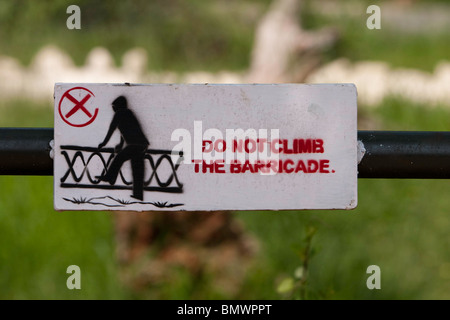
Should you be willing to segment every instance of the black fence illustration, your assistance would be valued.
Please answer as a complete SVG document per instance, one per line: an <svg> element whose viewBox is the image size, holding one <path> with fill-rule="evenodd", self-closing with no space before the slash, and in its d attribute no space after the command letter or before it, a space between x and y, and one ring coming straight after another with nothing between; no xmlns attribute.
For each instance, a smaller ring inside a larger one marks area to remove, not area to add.
<svg viewBox="0 0 450 320"><path fill-rule="evenodd" d="M114 157L114 148L99 148L65 145L61 147L61 153L65 160L67 165L67 170L60 180L62 188L84 188L107 189L132 189L133 182L132 179L127 179L122 170L119 173L119 177L115 184L111 185L102 181L97 177L102 174L102 170L106 170ZM173 152L170 150L162 150L148 149L145 154L144 163L148 178L144 180L144 190L175 193L181 193L183 190L183 185L180 181L177 175L177 171L183 159L183 152ZM169 166L171 172L167 179L162 180L158 173L158 168L164 163ZM90 170L89 165L94 161L102 163L102 167L100 172ZM74 167L76 163L80 164L80 161L83 166L82 170L76 170ZM177 159L174 165L172 158L175 155Z"/></svg>

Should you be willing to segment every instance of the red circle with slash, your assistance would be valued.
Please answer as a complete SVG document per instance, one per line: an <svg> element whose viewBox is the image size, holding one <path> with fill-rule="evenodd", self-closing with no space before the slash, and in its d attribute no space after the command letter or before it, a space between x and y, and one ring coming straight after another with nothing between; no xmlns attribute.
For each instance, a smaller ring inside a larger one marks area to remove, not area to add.
<svg viewBox="0 0 450 320"><path fill-rule="evenodd" d="M86 105L92 97L96 96L89 90L83 87L74 87L74 88L67 90L62 96L59 103L58 110L61 117L63 121L72 126L77 127L83 127L88 125L92 123L96 118L98 114L98 107L92 112L92 108ZM77 94L72 94L70 93L75 90L78 90ZM75 95L79 96L78 99L73 96ZM74 117L69 120L72 116ZM61 109L65 109L64 111ZM79 121L72 121L77 120Z"/></svg>

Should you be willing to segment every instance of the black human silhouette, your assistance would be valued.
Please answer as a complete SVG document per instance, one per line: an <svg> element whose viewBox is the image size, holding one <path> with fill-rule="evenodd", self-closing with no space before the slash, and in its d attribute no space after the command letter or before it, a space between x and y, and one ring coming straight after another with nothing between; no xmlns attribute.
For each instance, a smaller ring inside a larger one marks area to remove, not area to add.
<svg viewBox="0 0 450 320"><path fill-rule="evenodd" d="M115 148L116 155L104 174L98 178L102 181L106 181L113 185L117 178L121 167L126 160L131 160L133 183L133 194L130 196L139 200L143 200L144 163L144 156L149 144L147 139L143 132L138 120L132 111L128 108L125 96L120 96L112 102L112 107L115 113L105 138L98 146L99 149L106 145L116 129L119 129L121 136L120 142ZM122 148L125 141L126 145L122 150Z"/></svg>

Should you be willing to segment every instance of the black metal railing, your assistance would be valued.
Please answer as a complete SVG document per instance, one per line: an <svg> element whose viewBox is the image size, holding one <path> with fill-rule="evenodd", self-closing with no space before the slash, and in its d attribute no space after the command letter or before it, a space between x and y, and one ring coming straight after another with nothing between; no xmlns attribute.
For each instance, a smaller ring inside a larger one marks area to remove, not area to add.
<svg viewBox="0 0 450 320"><path fill-rule="evenodd" d="M358 139L364 147L365 153L358 167L358 178L408 178L431 179L450 179L450 132L372 131L358 131ZM53 175L53 161L49 156L51 148L49 143L53 138L53 128L0 128L0 175ZM149 163L152 168L156 167L157 160ZM171 182L177 183L176 174ZM176 164L171 163L175 169Z"/></svg>

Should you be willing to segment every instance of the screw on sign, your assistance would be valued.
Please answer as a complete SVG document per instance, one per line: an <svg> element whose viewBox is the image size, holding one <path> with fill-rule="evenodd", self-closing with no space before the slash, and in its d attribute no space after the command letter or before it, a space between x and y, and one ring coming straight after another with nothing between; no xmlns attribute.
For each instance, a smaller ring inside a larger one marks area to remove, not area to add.
<svg viewBox="0 0 450 320"><path fill-rule="evenodd" d="M64 122L72 126L77 127L83 127L88 125L92 123L96 118L98 114L98 108L95 108L94 103L92 98L96 96L91 92L91 91L83 87L75 87L66 91L62 96L60 100L58 109L61 117Z"/></svg>

